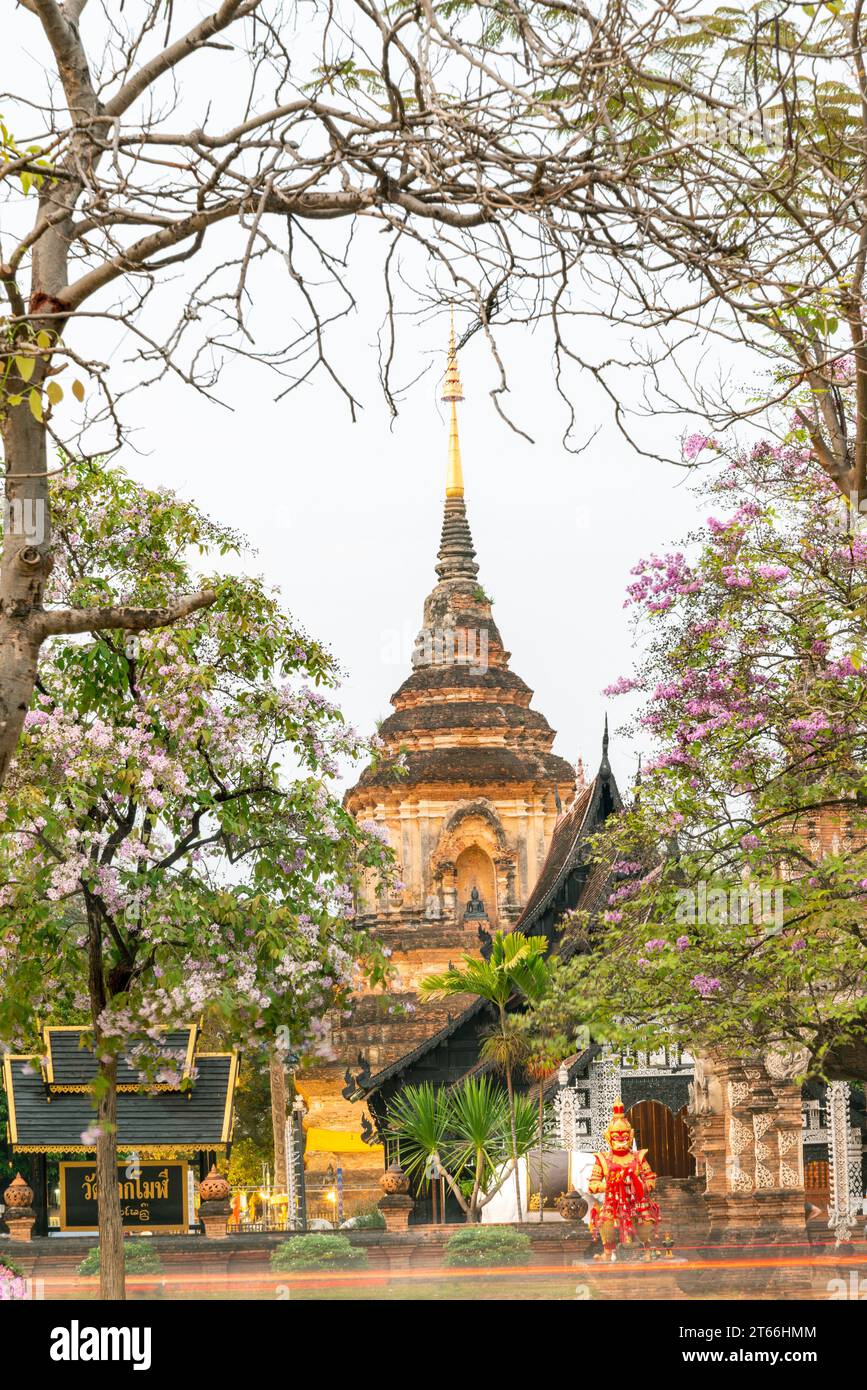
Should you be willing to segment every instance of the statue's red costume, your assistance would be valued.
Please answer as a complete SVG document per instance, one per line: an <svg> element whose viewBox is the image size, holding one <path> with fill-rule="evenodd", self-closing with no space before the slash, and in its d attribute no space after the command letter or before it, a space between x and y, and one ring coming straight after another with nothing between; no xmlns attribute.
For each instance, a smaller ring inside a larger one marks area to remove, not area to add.
<svg viewBox="0 0 867 1390"><path fill-rule="evenodd" d="M603 1258L614 1259L617 1244L624 1244L638 1238L649 1253L660 1217L659 1208L652 1195L657 1179L646 1158L646 1150L633 1150L634 1132L625 1115L622 1103L618 1102L613 1106L612 1118L604 1136L609 1146L608 1151L597 1153L588 1186L590 1193L603 1196L602 1204L591 1212L590 1229L594 1238L602 1238Z"/></svg>

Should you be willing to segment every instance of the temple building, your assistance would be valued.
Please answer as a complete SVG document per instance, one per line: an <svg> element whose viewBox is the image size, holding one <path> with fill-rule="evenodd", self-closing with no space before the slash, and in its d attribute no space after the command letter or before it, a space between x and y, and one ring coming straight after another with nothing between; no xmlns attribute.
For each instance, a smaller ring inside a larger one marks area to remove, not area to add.
<svg viewBox="0 0 867 1390"><path fill-rule="evenodd" d="M419 981L470 951L483 953L497 928L545 936L558 957L590 947L563 930L568 913L581 908L596 939L604 932L603 913L618 884L618 865L593 860L593 836L623 805L610 763L607 720L598 770L591 779L551 752L554 734L543 715L531 707L532 690L514 673L482 587L465 506L457 411L463 397L452 333L443 393L451 414L444 518L434 587L427 597L410 673L392 698L393 712L381 727L382 755L345 797L355 818L381 828L398 857L399 883L385 892L368 883L358 902L358 924L374 932L390 953L394 974L391 993L361 996L349 1017L333 1022L326 1059L295 1077L306 1106L306 1167L311 1176L339 1167L349 1211L376 1199L386 1157L382 1142L390 1102L403 1087L424 1082L449 1086L487 1069L479 1049L493 1018L492 1006L474 996L420 1004ZM548 1203L578 1178L584 1164L601 1145L615 1100L622 1100L640 1147L650 1151L670 1225L686 1242L802 1239L806 1213L818 1227L847 1240L862 1211L867 1173L867 1121L862 1093L841 1080L798 1086L798 1059L696 1055L674 1046L639 1054L604 1047L588 1039L542 1086L546 1157L527 1166L528 1200ZM805 847L816 862L852 839L843 817L827 816L803 828ZM414 1220L457 1219L441 1183L419 1191ZM524 1008L517 995L508 1007Z"/></svg>
<svg viewBox="0 0 867 1390"><path fill-rule="evenodd" d="M382 1150L363 1141L368 1121L364 1107L348 1099L356 1090L346 1068L378 1073L448 1026L456 1005L420 1004L416 994L421 977L480 947L480 933L513 927L537 884L563 807L571 804L575 791L575 769L551 751L555 735L543 714L531 707L532 690L514 671L482 586L465 503L457 408L463 396L452 329L442 398L451 409L442 537L435 567L436 581L426 600L410 673L391 699L393 711L380 728L382 756L346 795L346 805L357 819L381 827L398 856L398 886L379 894L371 884L358 902L358 925L373 930L388 949L394 972L393 995L363 997L330 1039L333 1060L299 1074L298 1086L308 1107L306 1142L308 1170L340 1162L347 1191L376 1186L382 1167Z"/></svg>

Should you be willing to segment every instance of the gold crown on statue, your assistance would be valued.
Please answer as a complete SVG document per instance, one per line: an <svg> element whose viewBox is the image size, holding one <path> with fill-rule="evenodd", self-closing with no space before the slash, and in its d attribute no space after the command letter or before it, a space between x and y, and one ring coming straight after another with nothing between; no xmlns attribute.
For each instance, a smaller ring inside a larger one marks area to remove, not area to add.
<svg viewBox="0 0 867 1390"><path fill-rule="evenodd" d="M610 1141L611 1133L626 1132L631 1135L634 1133L633 1128L625 1114L624 1107L622 1101L618 1099L613 1106L611 1120L605 1132L605 1138Z"/></svg>

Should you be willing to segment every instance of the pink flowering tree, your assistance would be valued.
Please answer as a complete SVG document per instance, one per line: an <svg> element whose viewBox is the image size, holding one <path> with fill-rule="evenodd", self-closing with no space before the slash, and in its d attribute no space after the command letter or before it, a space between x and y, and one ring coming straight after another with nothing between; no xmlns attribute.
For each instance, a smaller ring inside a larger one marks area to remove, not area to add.
<svg viewBox="0 0 867 1390"><path fill-rule="evenodd" d="M345 998L360 971L376 982L386 975L381 953L353 924L353 887L360 872L389 873L390 852L379 837L356 825L330 787L341 759L371 755L323 691L335 682L335 662L282 609L279 596L248 575L213 575L205 580L216 601L180 625L135 637L106 631L50 643L0 810L0 1042L17 1050L34 1046L37 1020L91 1022L98 1061L92 1128L81 1138L98 1152L102 1289L111 1298L124 1293L120 1216L116 1180L116 1061L134 1037L149 1040L140 1050L141 1071L157 1081L179 1081L180 1061L159 1051L160 1030L204 1015L248 1049L309 1048L318 1018ZM58 547L48 600L58 605L104 603L163 604L201 578L193 567L239 549L239 539L172 495L146 491L114 471L83 463L69 468L53 499Z"/></svg>
<svg viewBox="0 0 867 1390"><path fill-rule="evenodd" d="M867 537L797 437L783 448L762 444L735 459L705 490L713 510L703 530L680 551L647 559L635 567L626 602L635 612L643 659L637 670L608 687L608 695L641 694L640 712L630 732L649 731L655 747L633 805L603 832L596 849L614 867L600 923L576 913L567 926L581 951L559 971L550 1007L623 1044L647 1047L672 1038L689 1045L720 1045L736 1053L757 1045L800 1054L804 1071L867 1078L867 995L864 964L867 939L867 694L864 660L867 638Z"/></svg>

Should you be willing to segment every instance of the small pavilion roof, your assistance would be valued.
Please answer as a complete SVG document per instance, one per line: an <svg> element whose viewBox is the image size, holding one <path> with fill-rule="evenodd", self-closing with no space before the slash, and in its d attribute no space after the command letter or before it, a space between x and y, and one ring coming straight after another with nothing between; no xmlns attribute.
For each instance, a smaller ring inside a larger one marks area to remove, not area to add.
<svg viewBox="0 0 867 1390"><path fill-rule="evenodd" d="M80 1025L47 1026L42 1030L45 1045L44 1078L52 1092L88 1091L97 1072L97 1062L92 1045L92 1028ZM160 1089L181 1090L181 1080L190 1079L199 1032L198 1025L188 1025L182 1028L162 1031L158 1042L150 1041L161 1052L178 1060L179 1080L174 1084L162 1083ZM141 1068L136 1065L134 1055L125 1054L118 1059L118 1091L152 1089L143 1077Z"/></svg>
<svg viewBox="0 0 867 1390"><path fill-rule="evenodd" d="M125 1152L225 1150L232 1141L232 1114L240 1059L238 1051L228 1052L195 1052L189 1084L185 1089L139 1083L118 1091L118 1149ZM39 1057L8 1054L3 1056L3 1084L8 1104L8 1143L20 1154L92 1154L96 1145L83 1141L83 1134L93 1127L94 1113L89 1088L78 1082L63 1088L49 1086ZM197 1034L196 1028L182 1033Z"/></svg>

